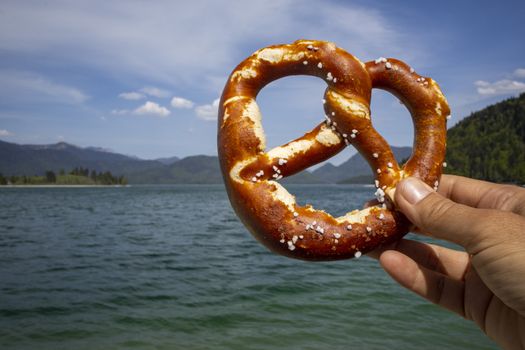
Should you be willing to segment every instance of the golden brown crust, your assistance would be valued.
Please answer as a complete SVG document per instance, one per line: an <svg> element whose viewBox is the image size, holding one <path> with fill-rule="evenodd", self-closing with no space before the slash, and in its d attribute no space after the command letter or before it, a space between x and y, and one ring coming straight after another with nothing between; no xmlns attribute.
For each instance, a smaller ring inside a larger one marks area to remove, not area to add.
<svg viewBox="0 0 525 350"><path fill-rule="evenodd" d="M432 79L420 77L403 62L393 59L380 59L364 64L350 54L329 42L301 40L292 44L267 47L256 52L237 66L230 76L224 89L219 108L218 143L219 157L227 191L233 207L240 218L257 239L272 250L287 256L308 260L332 260L358 257L382 244L398 239L407 232L409 224L402 214L390 208L387 193L405 176L416 176L437 189L445 153L446 117L450 112L447 102L436 83ZM298 205L293 197L277 181L329 158L350 144L354 145L370 164L376 178L378 206L352 212L336 219L326 212ZM266 152L265 139L255 98L265 85L284 76L300 74L316 76L326 80L328 87L324 95L326 120L300 138ZM371 88L385 89L396 95L407 107L411 113L416 134L413 155L402 168L398 165L388 144L372 126L370 115Z"/></svg>

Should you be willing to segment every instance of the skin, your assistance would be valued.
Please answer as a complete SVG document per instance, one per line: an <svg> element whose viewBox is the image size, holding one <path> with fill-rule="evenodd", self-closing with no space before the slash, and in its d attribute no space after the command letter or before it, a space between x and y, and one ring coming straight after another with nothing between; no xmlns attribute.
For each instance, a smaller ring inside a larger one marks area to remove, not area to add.
<svg viewBox="0 0 525 350"><path fill-rule="evenodd" d="M401 285L419 295L476 323L488 336L505 349L525 349L525 188L509 185L502 185L444 174L437 193L416 178L408 178L398 184L395 195L395 204L417 227L416 231L428 236L453 242L463 247L465 251L458 251L434 245L403 239L368 255L378 259L384 270Z"/></svg>

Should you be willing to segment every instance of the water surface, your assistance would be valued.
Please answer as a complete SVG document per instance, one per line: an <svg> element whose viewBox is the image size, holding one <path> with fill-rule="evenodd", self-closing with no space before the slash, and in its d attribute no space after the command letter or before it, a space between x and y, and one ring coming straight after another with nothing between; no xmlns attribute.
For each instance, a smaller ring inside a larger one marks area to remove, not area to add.
<svg viewBox="0 0 525 350"><path fill-rule="evenodd" d="M222 186L138 186L122 188L0 188L0 349L364 349L495 349L494 345L472 323L428 303L398 286L381 270L376 261L365 257L358 260L324 263L311 263L289 259L270 253L252 238L235 216ZM287 186L301 203L310 203L337 215L358 207L373 195L373 189L360 186L297 186Z"/></svg>

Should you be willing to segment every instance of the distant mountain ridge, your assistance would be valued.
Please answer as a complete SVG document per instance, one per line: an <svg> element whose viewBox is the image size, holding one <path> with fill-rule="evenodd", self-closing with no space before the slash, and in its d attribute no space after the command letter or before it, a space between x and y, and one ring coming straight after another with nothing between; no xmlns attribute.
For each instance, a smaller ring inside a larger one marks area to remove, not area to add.
<svg viewBox="0 0 525 350"><path fill-rule="evenodd" d="M99 171L108 171L117 176L124 175L130 183L195 184L223 183L217 156L194 155L181 159L175 157L146 160L115 153L110 150L93 147L83 148L63 142L50 145L22 145L0 141L0 171L4 176L15 175L43 175L46 170L58 171L62 169L68 171L79 166ZM518 97L508 99L472 114L448 130L447 164L446 172L499 182L510 182L525 183L525 93ZM338 166L328 163L311 172L305 171L284 179L282 183L360 183L372 181L372 170L360 154L356 154ZM408 158L412 152L410 147L393 147L391 147L398 162Z"/></svg>
<svg viewBox="0 0 525 350"><path fill-rule="evenodd" d="M43 175L46 170L52 170L57 172L61 169L67 171L80 166L93 170L102 171L109 171L115 174L124 175L130 173L142 171L163 165L157 161L141 160L128 156L91 147L85 148L80 147L63 142L49 145L22 145L0 141L0 171L4 176L15 175Z"/></svg>
<svg viewBox="0 0 525 350"><path fill-rule="evenodd" d="M361 154L357 153L345 162L338 166L328 163L312 172L316 177L321 178L325 181L331 183L347 182L352 178L359 178L365 175L369 175L373 178L373 173L368 164ZM394 156L399 163L404 159L410 157L412 151L412 147L401 147L391 146ZM373 182L372 178L371 182Z"/></svg>
<svg viewBox="0 0 525 350"><path fill-rule="evenodd" d="M161 158L154 160L143 160L136 157L114 153L110 150L93 147L84 148L63 142L47 145L22 145L0 141L0 171L4 176L17 175L42 175L47 169L57 172L61 169L68 171L79 166L99 171L110 171L116 175L125 175L129 183L190 184L210 184L223 182L217 157L201 155L191 156L181 159L177 157ZM352 177L371 173L368 165L360 155L356 154L347 161L338 166L328 163L313 172L305 171L284 179L282 183L300 183L305 184L334 183ZM410 153L410 147L393 147L394 153L401 158Z"/></svg>
<svg viewBox="0 0 525 350"><path fill-rule="evenodd" d="M207 184L222 183L222 177L219 166L218 158L214 156L198 155L196 156L190 156L179 160L169 165L163 164L159 162L161 166L127 174L128 182L133 183L164 184Z"/></svg>
<svg viewBox="0 0 525 350"><path fill-rule="evenodd" d="M174 157L170 157L158 158L154 159L154 160L162 163L166 165L170 165L176 162L181 159L179 157L173 156Z"/></svg>

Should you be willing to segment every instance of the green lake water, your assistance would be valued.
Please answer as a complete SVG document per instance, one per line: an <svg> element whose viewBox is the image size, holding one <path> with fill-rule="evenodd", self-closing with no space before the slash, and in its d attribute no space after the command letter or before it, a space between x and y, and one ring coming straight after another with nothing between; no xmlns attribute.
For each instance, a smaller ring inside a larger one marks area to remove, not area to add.
<svg viewBox="0 0 525 350"><path fill-rule="evenodd" d="M398 286L380 268L377 262L369 258L326 263L311 263L289 259L270 253L253 239L235 216L222 186L138 186L118 188L0 188L0 349L496 349L495 345L472 323L427 302ZM302 204L309 203L337 215L362 206L363 202L373 197L374 189L362 186L297 186L287 186Z"/></svg>

